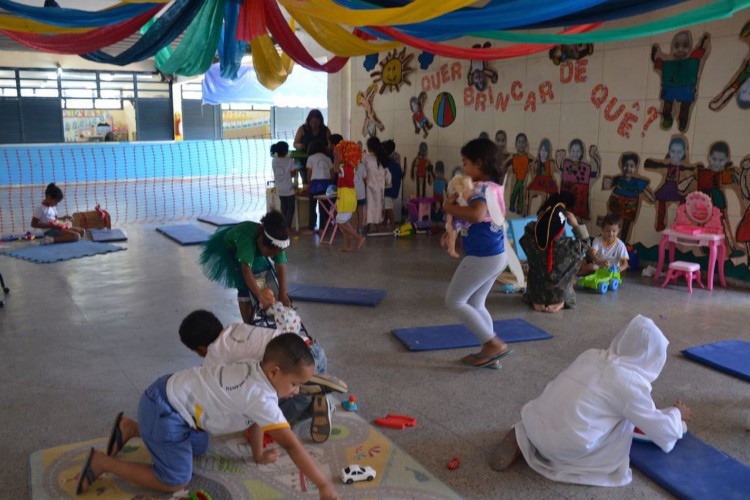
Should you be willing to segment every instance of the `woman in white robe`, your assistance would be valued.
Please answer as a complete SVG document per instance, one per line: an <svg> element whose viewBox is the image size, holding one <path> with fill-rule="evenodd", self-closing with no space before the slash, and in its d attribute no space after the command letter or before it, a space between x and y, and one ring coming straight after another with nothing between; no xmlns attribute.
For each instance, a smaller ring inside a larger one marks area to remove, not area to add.
<svg viewBox="0 0 750 500"><path fill-rule="evenodd" d="M632 473L629 466L629 453L635 425L667 454L683 434L683 420L689 420L689 409L678 400L675 407L660 410L656 408L651 396L651 383L656 380L666 361L668 341L651 319L638 315L616 335L608 349L591 349L584 352L565 370L548 384L540 397L526 404L521 411L521 421L514 427L517 446L530 467L541 475L556 481L599 486L621 486L632 482ZM491 465L498 470L506 469L514 457L506 453L513 429L499 446ZM504 457L506 463L498 464Z"/></svg>
<svg viewBox="0 0 750 500"><path fill-rule="evenodd" d="M363 160L366 171L366 211L365 224L381 224L383 220L384 198L384 192L386 185L386 169L380 159L383 154L381 143L378 138L372 137L367 142L368 153L364 155Z"/></svg>

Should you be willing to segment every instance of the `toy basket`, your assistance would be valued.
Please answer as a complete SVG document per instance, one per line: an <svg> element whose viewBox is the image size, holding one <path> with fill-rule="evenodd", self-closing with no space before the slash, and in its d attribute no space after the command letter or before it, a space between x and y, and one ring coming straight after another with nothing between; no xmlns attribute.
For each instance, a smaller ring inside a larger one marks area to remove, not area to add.
<svg viewBox="0 0 750 500"><path fill-rule="evenodd" d="M77 212L72 215L73 221L73 226L85 229L103 229L101 228L111 229L111 218L109 213L98 205L97 205L93 211Z"/></svg>

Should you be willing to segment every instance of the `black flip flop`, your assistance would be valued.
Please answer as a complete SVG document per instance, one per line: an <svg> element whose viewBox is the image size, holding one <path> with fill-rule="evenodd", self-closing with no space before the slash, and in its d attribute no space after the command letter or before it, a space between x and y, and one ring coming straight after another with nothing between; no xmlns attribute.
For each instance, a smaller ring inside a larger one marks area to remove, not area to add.
<svg viewBox="0 0 750 500"><path fill-rule="evenodd" d="M122 433L119 427L119 425L124 415L124 412L119 412L116 417L111 431L107 446L106 451L107 456L113 456L117 454L123 447ZM117 450L114 454L113 452L116 444Z"/></svg>
<svg viewBox="0 0 750 500"><path fill-rule="evenodd" d="M95 450L92 446L86 461L83 466L79 475L79 478L76 489L76 495L80 495L82 492L83 480L86 479L90 485L87 486L91 487L96 480L93 472L90 467L91 463Z"/></svg>
<svg viewBox="0 0 750 500"><path fill-rule="evenodd" d="M513 351L509 346L505 350L497 354L491 356L483 355L476 353L469 355L474 358L474 361L480 361L479 363L473 362L466 360L462 360L463 363L469 366L477 368L486 367L492 365Z"/></svg>

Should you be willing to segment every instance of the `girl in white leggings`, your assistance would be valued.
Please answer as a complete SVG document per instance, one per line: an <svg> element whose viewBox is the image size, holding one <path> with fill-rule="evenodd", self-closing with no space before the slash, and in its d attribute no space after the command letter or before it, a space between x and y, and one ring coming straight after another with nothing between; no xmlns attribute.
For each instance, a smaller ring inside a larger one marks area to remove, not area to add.
<svg viewBox="0 0 750 500"><path fill-rule="evenodd" d="M468 207L458 205L456 193L444 201L445 212L470 224L469 228L462 232L462 244L466 255L453 276L446 295L446 306L457 314L462 321L483 345L480 351L466 356L460 361L471 366L500 368L499 359L511 352L510 347L495 335L491 316L485 306L486 298L495 280L508 263L504 249L504 235L503 228L492 222L487 205L487 190L495 191L501 210L505 211L502 199L502 183L507 168L498 162L498 150L494 142L487 139L476 139L467 143L461 150L464 174L470 176L475 184L475 192L470 198Z"/></svg>

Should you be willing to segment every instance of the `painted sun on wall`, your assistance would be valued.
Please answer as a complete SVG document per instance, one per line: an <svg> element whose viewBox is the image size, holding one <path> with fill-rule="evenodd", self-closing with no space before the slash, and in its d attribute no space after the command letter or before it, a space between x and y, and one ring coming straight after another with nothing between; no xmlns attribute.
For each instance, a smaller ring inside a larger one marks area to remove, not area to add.
<svg viewBox="0 0 750 500"><path fill-rule="evenodd" d="M400 52L396 49L388 53L384 59L379 64L381 70L372 72L370 76L374 78L373 82L380 85L379 94L383 94L387 89L389 92L400 91L401 84L412 85L408 77L415 69L410 66L415 54L407 54L405 46Z"/></svg>

